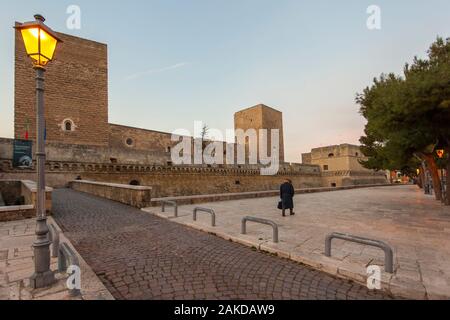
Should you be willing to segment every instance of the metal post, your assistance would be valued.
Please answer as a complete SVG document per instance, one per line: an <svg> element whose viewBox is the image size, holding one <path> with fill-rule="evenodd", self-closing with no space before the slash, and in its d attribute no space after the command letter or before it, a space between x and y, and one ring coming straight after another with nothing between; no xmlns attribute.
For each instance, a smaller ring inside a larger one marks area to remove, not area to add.
<svg viewBox="0 0 450 320"><path fill-rule="evenodd" d="M44 107L44 77L45 69L35 65L36 75L36 98L37 120L36 148L37 170L37 188L36 211L37 215L36 234L36 239L33 245L34 251L35 272L30 279L30 286L35 289L48 287L56 281L54 274L50 269L50 250L49 248L51 243L48 238L49 229L47 225L45 198L46 200L45 187L45 149L44 132L45 128Z"/></svg>

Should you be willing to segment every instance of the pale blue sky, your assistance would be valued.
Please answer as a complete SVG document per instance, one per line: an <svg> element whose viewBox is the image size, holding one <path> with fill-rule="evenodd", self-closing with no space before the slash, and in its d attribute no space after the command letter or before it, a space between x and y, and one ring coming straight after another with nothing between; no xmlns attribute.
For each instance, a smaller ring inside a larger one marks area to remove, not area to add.
<svg viewBox="0 0 450 320"><path fill-rule="evenodd" d="M42 13L47 19L47 25L58 31L106 43L109 47L109 122L169 132L179 128L193 129L194 120L202 120L212 127L220 129L233 128L233 113L241 109L263 103L284 112L286 156L288 161L297 162L301 160L300 154L314 147L347 142L356 143L363 132L364 120L358 113L358 106L354 103L355 94L371 83L372 78L383 72L400 72L405 62L411 60L414 55L424 55L428 47L438 35L450 37L450 0L372 0L310 1L290 0L168 0L91 1L77 0L31 1L17 0L4 5L0 13L0 137L13 137L13 21L31 21L34 13ZM367 7L373 4L380 6L382 11L382 30L372 32L366 28ZM80 6L82 13L82 30L68 30L66 26L66 8L72 4Z"/></svg>

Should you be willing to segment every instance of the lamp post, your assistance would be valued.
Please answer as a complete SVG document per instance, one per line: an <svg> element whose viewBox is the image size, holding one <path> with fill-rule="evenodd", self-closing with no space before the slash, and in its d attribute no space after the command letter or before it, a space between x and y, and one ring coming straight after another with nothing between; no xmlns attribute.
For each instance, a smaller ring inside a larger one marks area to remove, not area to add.
<svg viewBox="0 0 450 320"><path fill-rule="evenodd" d="M441 182L442 198L442 202L445 203L446 201L446 193L444 181L444 170L441 166L440 172L441 170ZM445 154L445 151L442 149L440 149L436 151L436 153L439 159L443 159Z"/></svg>
<svg viewBox="0 0 450 320"><path fill-rule="evenodd" d="M48 63L53 60L54 54L57 44L61 41L55 33L48 27L44 23L45 19L40 15L35 15L35 21L18 24L14 27L21 32L27 54L32 59L36 75L36 110L37 116L36 124L37 128L36 141L37 175L37 190L36 213L37 217L36 230L36 239L33 244L34 254L35 271L30 280L30 286L35 289L47 287L55 282L54 274L50 269L50 242L48 236L49 230L47 225L46 210L45 171L45 161L44 120L44 78L45 68Z"/></svg>

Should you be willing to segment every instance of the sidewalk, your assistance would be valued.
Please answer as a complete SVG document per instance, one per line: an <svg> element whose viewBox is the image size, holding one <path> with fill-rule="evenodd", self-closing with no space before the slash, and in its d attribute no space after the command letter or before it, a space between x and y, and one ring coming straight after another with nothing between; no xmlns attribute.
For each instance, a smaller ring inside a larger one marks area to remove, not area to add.
<svg viewBox="0 0 450 320"><path fill-rule="evenodd" d="M80 263L82 287L81 292L81 297L74 298L70 297L66 286L67 274L56 274L57 282L51 288L32 290L29 286L29 277L33 274L34 266L32 245L35 239L35 227L36 223L34 219L18 221L0 223L0 300L109 300L114 299L91 269L78 254L78 258ZM57 270L57 258L51 258L51 270ZM60 234L60 242L65 242L76 252L73 247L63 234ZM50 217L47 223L52 223L57 226L53 219Z"/></svg>

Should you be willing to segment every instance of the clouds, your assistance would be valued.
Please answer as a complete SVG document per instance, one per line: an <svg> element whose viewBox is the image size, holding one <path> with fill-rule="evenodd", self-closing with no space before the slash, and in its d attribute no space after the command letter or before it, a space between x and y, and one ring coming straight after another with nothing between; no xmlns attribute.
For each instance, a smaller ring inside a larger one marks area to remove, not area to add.
<svg viewBox="0 0 450 320"><path fill-rule="evenodd" d="M126 76L124 80L129 81L135 80L139 78L158 73L160 73L175 70L181 68L182 68L188 65L189 64L185 62L182 62L172 65L160 68L146 70L146 71L139 72Z"/></svg>

